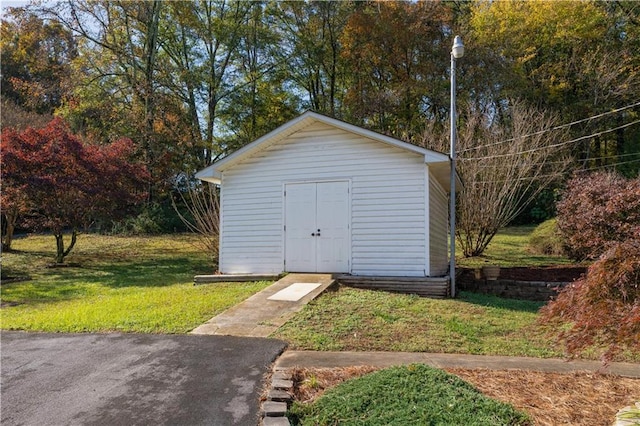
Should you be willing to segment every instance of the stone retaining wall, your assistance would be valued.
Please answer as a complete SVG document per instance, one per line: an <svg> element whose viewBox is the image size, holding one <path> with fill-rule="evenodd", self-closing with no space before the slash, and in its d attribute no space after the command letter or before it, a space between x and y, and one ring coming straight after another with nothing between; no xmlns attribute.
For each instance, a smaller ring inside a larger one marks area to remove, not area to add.
<svg viewBox="0 0 640 426"><path fill-rule="evenodd" d="M571 283L553 282L529 281L523 281L503 279L494 280L476 279L471 274L463 274L457 281L457 286L459 290L468 291L485 294L490 294L505 298L518 299L536 301L547 301L556 296L559 289Z"/></svg>

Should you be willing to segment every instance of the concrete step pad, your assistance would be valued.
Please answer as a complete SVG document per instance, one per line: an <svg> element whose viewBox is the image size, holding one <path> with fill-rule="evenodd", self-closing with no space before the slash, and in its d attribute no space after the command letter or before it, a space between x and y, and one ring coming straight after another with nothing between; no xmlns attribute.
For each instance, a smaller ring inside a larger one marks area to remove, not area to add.
<svg viewBox="0 0 640 426"><path fill-rule="evenodd" d="M274 332L300 310L309 302L336 283L331 274L296 274L292 273L237 305L212 318L204 324L191 331L192 334L225 335L252 337L267 337ZM274 300L273 296L294 284L318 284L312 289L308 286L304 286L304 294L289 298L294 300Z"/></svg>

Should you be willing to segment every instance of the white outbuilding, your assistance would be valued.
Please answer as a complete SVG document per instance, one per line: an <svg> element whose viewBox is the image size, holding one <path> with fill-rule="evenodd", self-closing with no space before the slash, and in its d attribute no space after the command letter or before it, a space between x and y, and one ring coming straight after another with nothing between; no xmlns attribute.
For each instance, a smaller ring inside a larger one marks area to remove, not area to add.
<svg viewBox="0 0 640 426"><path fill-rule="evenodd" d="M221 184L219 270L225 274L279 274L283 272L338 273L360 276L393 277L442 277L448 274L448 197L450 162L448 155L423 148L313 112L307 112L195 174L198 179Z"/></svg>

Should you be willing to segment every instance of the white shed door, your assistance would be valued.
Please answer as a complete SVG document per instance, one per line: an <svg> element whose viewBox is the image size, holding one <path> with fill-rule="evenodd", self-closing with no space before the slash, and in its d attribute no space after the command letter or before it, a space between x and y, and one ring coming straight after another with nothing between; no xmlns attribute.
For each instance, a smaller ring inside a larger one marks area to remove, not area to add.
<svg viewBox="0 0 640 426"><path fill-rule="evenodd" d="M290 272L349 272L349 186L347 181L337 181L333 182L301 183L286 184L285 189L285 253L286 270Z"/></svg>

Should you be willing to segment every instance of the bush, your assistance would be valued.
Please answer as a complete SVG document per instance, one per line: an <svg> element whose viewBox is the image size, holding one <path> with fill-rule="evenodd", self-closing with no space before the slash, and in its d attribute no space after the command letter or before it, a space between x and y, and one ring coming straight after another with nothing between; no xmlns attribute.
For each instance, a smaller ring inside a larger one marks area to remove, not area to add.
<svg viewBox="0 0 640 426"><path fill-rule="evenodd" d="M293 424L310 425L409 425L413 424L428 425L438 424L459 425L527 425L531 423L527 415L518 411L508 404L496 401L482 394L468 383L451 374L420 364L416 364L403 367L395 367L379 371L356 379L350 380L328 391L311 405L294 404L289 414Z"/></svg>
<svg viewBox="0 0 640 426"><path fill-rule="evenodd" d="M152 205L148 206L139 214L137 216L128 218L118 222L114 222L111 230L111 234L118 235L124 235L128 236L137 235L157 235L163 233L163 224L164 220L160 208L156 203Z"/></svg>
<svg viewBox="0 0 640 426"><path fill-rule="evenodd" d="M545 323L561 324L569 323L571 327L559 335L569 354L576 355L581 351L590 347L605 348L602 358L605 362L611 360L617 353L626 348L632 351L640 351L640 275L640 239L634 239L621 243L616 243L598 260L589 267L586 277L564 288L554 300L541 309L541 321Z"/></svg>
<svg viewBox="0 0 640 426"><path fill-rule="evenodd" d="M640 177L628 180L612 172L599 172L591 174L580 174L575 176L570 180L561 200L558 204L558 228L564 241L568 256L574 260L595 259L616 243L639 238L640 232Z"/></svg>
<svg viewBox="0 0 640 426"><path fill-rule="evenodd" d="M547 220L536 227L529 237L528 248L532 253L544 255L556 255L560 256L565 254L564 246L562 238L557 226L557 218Z"/></svg>

